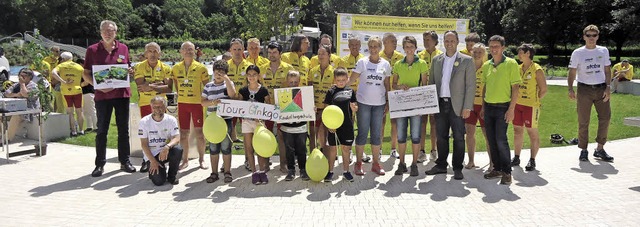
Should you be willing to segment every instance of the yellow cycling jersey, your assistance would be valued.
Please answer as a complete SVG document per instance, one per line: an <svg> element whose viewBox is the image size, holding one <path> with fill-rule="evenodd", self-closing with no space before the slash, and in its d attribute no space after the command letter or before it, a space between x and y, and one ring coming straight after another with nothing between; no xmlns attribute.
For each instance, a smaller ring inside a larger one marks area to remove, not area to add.
<svg viewBox="0 0 640 227"><path fill-rule="evenodd" d="M154 68L150 66L147 60L141 62L134 66L134 79L144 78L144 80L150 84L155 83L164 82L165 79L171 79L171 74L172 72L171 67L165 64L160 61L159 60ZM150 105L150 100L157 95L160 95L161 93L155 91L145 92L139 91L139 106L143 106Z"/></svg>
<svg viewBox="0 0 640 227"><path fill-rule="evenodd" d="M525 106L536 107L540 106L539 91L537 86L536 73L543 68L536 63L532 63L527 69L523 70L523 66L521 63L519 66L520 71L520 75L522 79L522 82L519 87L519 96L516 104L524 105Z"/></svg>
<svg viewBox="0 0 640 227"><path fill-rule="evenodd" d="M241 63L236 65L233 60L234 59L231 59L227 61L229 68L227 74L228 78L229 77L236 87L243 87L248 84L245 76L247 67L254 64L245 59L244 59L240 62Z"/></svg>
<svg viewBox="0 0 640 227"><path fill-rule="evenodd" d="M389 58L384 52L384 50L383 50L379 52L380 57L381 57L389 62L391 67L393 68L396 62L397 62L403 59L405 57L398 51L394 50L394 51L393 55ZM390 84L393 84L393 77L390 77L390 81L389 79Z"/></svg>
<svg viewBox="0 0 640 227"><path fill-rule="evenodd" d="M83 66L72 61L67 61L60 64L54 69L57 70L59 76L65 81L70 81L74 82L70 84L61 83L60 91L62 95L73 95L82 94L81 81L84 70Z"/></svg>
<svg viewBox="0 0 640 227"><path fill-rule="evenodd" d="M418 57L426 62L427 66L427 72L429 71L432 63L433 58L443 53L441 50L437 49L431 53L429 53L425 50L424 50L418 53Z"/></svg>
<svg viewBox="0 0 640 227"><path fill-rule="evenodd" d="M482 105L483 103L483 93L484 87L483 78L483 71L484 67L482 67L476 70L476 91L474 99L474 105Z"/></svg>
<svg viewBox="0 0 640 227"><path fill-rule="evenodd" d="M266 63L270 62L268 59L259 55L255 59L250 56L248 56L245 60L249 61L251 63L257 66L260 66Z"/></svg>
<svg viewBox="0 0 640 227"><path fill-rule="evenodd" d="M182 61L173 66L172 71L172 76L174 83L177 88L178 96L178 103L201 104L201 93L203 90L205 84L209 82L210 79L207 68L202 64L196 61L193 61L187 70L185 67L184 61Z"/></svg>
<svg viewBox="0 0 640 227"><path fill-rule="evenodd" d="M268 89L270 97L274 97L273 95L274 89L286 87L287 74L288 74L290 70L294 70L293 66L280 60L280 64L277 69L275 73L271 70L270 64L272 63L267 63L260 66L262 84Z"/></svg>
<svg viewBox="0 0 640 227"><path fill-rule="evenodd" d="M334 66L328 65L323 71L319 65L311 69L309 73L309 77L310 81L313 85L314 93L315 106L318 107L322 106L327 92L331 87L334 83Z"/></svg>
<svg viewBox="0 0 640 227"><path fill-rule="evenodd" d="M352 72L355 68L357 61L364 57L364 55L360 53L359 52L358 56L354 56L350 54L343 57L340 65L338 66L346 68L350 77ZM359 82L359 77L351 86L352 90L357 91L357 89Z"/></svg>
<svg viewBox="0 0 640 227"><path fill-rule="evenodd" d="M300 56L299 57L297 53L289 52L282 54L281 60L287 63L292 65L294 69L300 73L301 79L300 77L300 82L301 86L307 86L308 84L308 75L307 75L310 69L310 60L304 55Z"/></svg>

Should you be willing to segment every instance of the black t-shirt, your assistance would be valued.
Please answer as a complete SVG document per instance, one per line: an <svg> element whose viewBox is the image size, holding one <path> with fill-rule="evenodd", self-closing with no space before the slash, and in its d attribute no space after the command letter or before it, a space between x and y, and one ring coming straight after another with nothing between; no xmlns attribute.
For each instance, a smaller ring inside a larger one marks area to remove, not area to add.
<svg viewBox="0 0 640 227"><path fill-rule="evenodd" d="M324 103L328 105L335 105L339 107L343 111L345 123L349 124L353 124L351 120L352 112L351 113L350 103L357 102L356 93L349 87L339 88L334 85L327 91L325 98Z"/></svg>
<svg viewBox="0 0 640 227"><path fill-rule="evenodd" d="M241 88L239 92L242 96L244 101L251 101L263 103L265 102L265 98L269 95L268 90L264 86L260 86L259 90L254 94L251 94L247 85L246 87Z"/></svg>

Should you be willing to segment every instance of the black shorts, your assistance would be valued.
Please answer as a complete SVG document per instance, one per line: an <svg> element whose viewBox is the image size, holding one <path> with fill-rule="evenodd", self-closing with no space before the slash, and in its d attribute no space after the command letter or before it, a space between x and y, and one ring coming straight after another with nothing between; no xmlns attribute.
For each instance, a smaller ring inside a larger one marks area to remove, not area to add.
<svg viewBox="0 0 640 227"><path fill-rule="evenodd" d="M353 123L349 124L344 124L336 130L336 133L328 133L328 142L330 146L335 146L339 145L352 146L354 139L354 132ZM336 138L336 134L337 136L337 141Z"/></svg>

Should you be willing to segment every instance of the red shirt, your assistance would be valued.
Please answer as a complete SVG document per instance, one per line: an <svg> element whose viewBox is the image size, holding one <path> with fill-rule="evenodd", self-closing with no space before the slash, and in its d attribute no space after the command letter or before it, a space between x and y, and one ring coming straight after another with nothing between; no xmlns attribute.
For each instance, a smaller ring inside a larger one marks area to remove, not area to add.
<svg viewBox="0 0 640 227"><path fill-rule="evenodd" d="M128 47L124 44L121 43L116 40L115 43L115 48L109 53L104 47L101 41L88 47L86 52L84 65L84 69L91 71L93 65L125 64L130 64L130 61ZM119 98L129 98L131 94L130 88L118 88L106 93L95 89L95 96L94 100L96 101Z"/></svg>

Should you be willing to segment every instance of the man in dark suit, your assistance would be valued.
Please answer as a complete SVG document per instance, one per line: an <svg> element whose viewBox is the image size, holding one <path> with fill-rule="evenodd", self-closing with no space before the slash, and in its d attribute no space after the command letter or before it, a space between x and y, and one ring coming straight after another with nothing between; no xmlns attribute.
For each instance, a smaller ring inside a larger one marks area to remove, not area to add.
<svg viewBox="0 0 640 227"><path fill-rule="evenodd" d="M443 174L447 174L447 158L449 154L449 131L453 131L453 152L452 165L454 173L454 179L459 180L464 178L462 173L465 148L464 132L465 132L464 120L470 115L473 105L475 90L475 71L473 59L471 57L458 53L457 48L459 41L458 35L456 31L447 31L444 35L445 54L436 56L433 60L429 75L429 84L436 84L439 101L439 106L440 112L435 115L438 157L436 161L436 166L425 172L428 175Z"/></svg>

